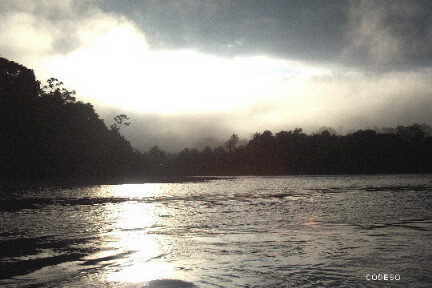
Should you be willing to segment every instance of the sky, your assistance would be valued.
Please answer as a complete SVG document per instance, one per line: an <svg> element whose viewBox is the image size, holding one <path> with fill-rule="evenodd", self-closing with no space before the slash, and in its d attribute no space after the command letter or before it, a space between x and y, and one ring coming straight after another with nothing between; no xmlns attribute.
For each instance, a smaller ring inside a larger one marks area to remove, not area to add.
<svg viewBox="0 0 432 288"><path fill-rule="evenodd" d="M306 0L164 0L120 0L1 0L0 5L0 55L34 69L38 79L59 78L68 88L76 90L80 100L92 103L108 125L115 114L126 113L132 120L132 125L122 131L135 147L142 149L157 145L170 151L179 150L186 146L201 146L222 141L235 132L245 139L254 133L269 129L275 132L300 127L312 132L323 126L332 127L342 133L355 129L407 125L415 122L432 124L432 80L432 1L402 0L334 0L328 1Z"/></svg>

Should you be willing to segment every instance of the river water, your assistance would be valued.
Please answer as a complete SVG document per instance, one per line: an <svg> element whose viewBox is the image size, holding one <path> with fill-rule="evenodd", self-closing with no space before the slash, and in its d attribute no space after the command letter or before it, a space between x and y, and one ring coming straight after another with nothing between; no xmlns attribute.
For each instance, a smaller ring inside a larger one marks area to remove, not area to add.
<svg viewBox="0 0 432 288"><path fill-rule="evenodd" d="M309 176L277 177L237 177L190 183L158 183L69 187L57 187L22 190L2 188L0 206L0 287L150 287L154 288L225 287L432 287L432 175L378 176Z"/></svg>

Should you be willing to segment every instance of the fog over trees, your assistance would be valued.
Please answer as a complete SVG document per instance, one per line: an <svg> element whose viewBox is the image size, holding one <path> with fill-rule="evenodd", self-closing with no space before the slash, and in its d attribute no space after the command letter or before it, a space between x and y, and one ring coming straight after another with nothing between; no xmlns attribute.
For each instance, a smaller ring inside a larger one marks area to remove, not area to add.
<svg viewBox="0 0 432 288"><path fill-rule="evenodd" d="M268 130L255 133L250 139L242 141L235 132L223 145L216 147L186 148L177 153L168 153L156 146L144 152L134 149L121 133L123 128L134 122L122 113L107 124L101 119L91 104L77 101L74 91L66 89L61 81L51 78L44 85L37 80L32 70L4 58L0 59L0 160L0 175L2 181L122 181L118 179L143 179L148 176L189 175L271 175L296 174L400 173L421 173L432 172L432 128L425 124L416 124L387 128L359 130L345 135L338 135L332 128L324 127L313 133L307 134L300 128L274 133Z"/></svg>

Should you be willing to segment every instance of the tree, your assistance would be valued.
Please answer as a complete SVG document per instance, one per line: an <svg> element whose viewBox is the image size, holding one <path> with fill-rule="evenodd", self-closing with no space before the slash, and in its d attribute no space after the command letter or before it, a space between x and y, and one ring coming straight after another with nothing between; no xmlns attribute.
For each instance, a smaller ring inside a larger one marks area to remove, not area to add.
<svg viewBox="0 0 432 288"><path fill-rule="evenodd" d="M47 80L47 84L42 87L40 96L43 97L50 97L54 99L55 99L63 104L71 103L75 103L76 102L76 98L75 97L76 91L67 89L63 86L64 84L63 82L55 78L50 78Z"/></svg>
<svg viewBox="0 0 432 288"><path fill-rule="evenodd" d="M130 125L127 115L119 115L115 117L113 130L108 129L91 104L75 100L75 91L66 89L63 83L55 78L49 78L44 86L36 79L33 71L13 62L0 58L0 121L4 124L0 126L0 177L9 180L26 181L42 181L78 179L91 179L125 175L130 172L136 154L128 141L118 133L112 133L121 127Z"/></svg>
<svg viewBox="0 0 432 288"><path fill-rule="evenodd" d="M118 114L120 115L116 115L113 119L114 123L110 126L111 130L114 131L118 132L122 127L126 127L130 126L131 122L129 117L127 115L123 114Z"/></svg>
<svg viewBox="0 0 432 288"><path fill-rule="evenodd" d="M239 141L239 138L237 134L233 133L231 137L225 142L225 147L227 148L228 152L233 152L236 148L237 145Z"/></svg>
<svg viewBox="0 0 432 288"><path fill-rule="evenodd" d="M328 136L326 137L330 136L333 136L337 134L336 130L330 127L322 126L324 127L320 127L316 132L317 135Z"/></svg>

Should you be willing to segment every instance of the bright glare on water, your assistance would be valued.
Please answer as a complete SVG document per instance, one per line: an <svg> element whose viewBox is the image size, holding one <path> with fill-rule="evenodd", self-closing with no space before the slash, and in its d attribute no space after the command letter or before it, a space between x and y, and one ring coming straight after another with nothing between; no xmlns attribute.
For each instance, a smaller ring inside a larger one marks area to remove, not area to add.
<svg viewBox="0 0 432 288"><path fill-rule="evenodd" d="M347 176L239 177L191 183L137 184L31 189L24 191L3 189L0 200L0 287L154 287L165 288L212 287L432 287L432 175L397 175L392 176ZM394 277L399 274L400 279L373 280L378 274Z"/></svg>

